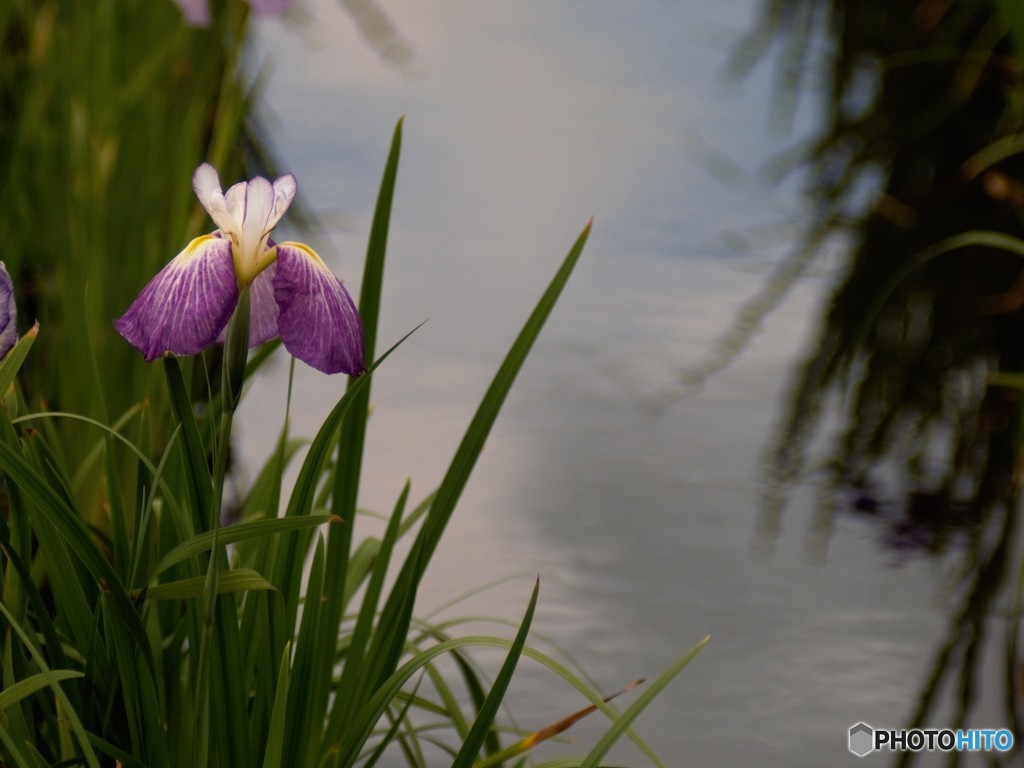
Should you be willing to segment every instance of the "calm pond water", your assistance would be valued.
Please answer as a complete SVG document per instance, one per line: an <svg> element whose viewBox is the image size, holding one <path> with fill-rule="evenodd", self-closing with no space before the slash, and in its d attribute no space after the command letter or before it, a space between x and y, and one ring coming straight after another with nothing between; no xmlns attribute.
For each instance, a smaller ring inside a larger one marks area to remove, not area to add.
<svg viewBox="0 0 1024 768"><path fill-rule="evenodd" d="M722 78L723 65L760 5L752 0L603 4L582 1L430 4L393 0L385 5L416 54L404 68L387 67L364 43L336 1L309 0L306 20L262 22L259 37L270 67L265 96L273 145L300 183L300 197L326 224L315 246L356 287L379 178L395 121L405 114L405 135L385 285L382 345L430 320L379 372L362 505L388 511L407 477L420 497L435 487L504 351L580 230L593 214L594 230L577 271L517 383L423 586L421 614L479 585L509 576L507 583L447 612L451 616L483 614L518 622L536 573L542 578L535 636L555 640L609 692L640 676L653 677L707 633L712 642L637 722L637 730L669 765L812 765L852 763L845 736L854 722L897 728L908 720L946 633L952 609L950 563L885 549L875 526L841 517L823 559L809 537L815 499L811 487L794 494L773 553L759 552L756 533L762 487L761 460L795 364L814 333L831 276L826 269L804 278L736 362L693 392L678 389L680 371L703 359L794 238L801 213L797 179L779 188L758 181L757 170L795 137L772 127L771 61L741 85ZM536 729L584 705L577 693L525 661L508 700L519 724ZM268 454L277 426L287 368L280 362L264 378L242 416L245 455L254 463ZM343 384L300 369L296 383L295 432L312 436ZM1002 639L997 631L985 645L983 690L970 721L977 726L1001 727ZM595 717L571 732L578 746L548 748L542 755L581 754L601 731ZM807 99L795 121L797 135L813 127L814 98ZM648 764L627 744L614 753L622 765ZM932 725L948 725L952 706L940 707Z"/></svg>

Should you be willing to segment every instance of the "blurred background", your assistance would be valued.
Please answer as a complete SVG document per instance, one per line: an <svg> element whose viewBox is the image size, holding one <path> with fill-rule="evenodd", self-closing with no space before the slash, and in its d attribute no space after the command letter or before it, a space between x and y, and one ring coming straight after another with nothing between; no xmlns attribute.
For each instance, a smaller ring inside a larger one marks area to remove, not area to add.
<svg viewBox="0 0 1024 768"><path fill-rule="evenodd" d="M15 244L3 257L28 290L19 295L24 325L37 316L76 355L75 311L92 326L110 413L120 413L149 374L107 328L154 269L208 224L189 197L188 176L204 157L219 165L225 182L268 167L296 174L305 223L292 216L277 233L309 242L352 287L358 283L376 191L394 123L406 116L385 283L381 336L385 346L428 321L376 374L362 506L388 511L409 477L417 499L434 489L502 355L580 229L595 217L584 258L516 385L421 591L420 613L518 619L537 573L542 586L533 642L564 648L607 691L658 672L706 633L712 642L636 724L668 765L852 763L845 743L850 725L1012 728L1020 741L1018 462L1024 287L1020 227L1024 18L1013 0L682 0L614 6L574 0L515 3L299 0L259 17L241 3L214 3L209 27L187 26L172 2L74 4L17 1L4 30L13 59L5 86L2 222ZM269 455L283 420L288 368L283 354L265 366L238 416L239 487ZM574 692L524 661L506 702L517 724L536 729L584 705ZM293 432L312 436L345 384L299 366L294 386ZM94 392L38 362L36 390L65 407L95 408ZM150 31L120 46L93 46L105 25ZM117 267L117 284L97 284L93 252ZM66 86L56 94L22 86L46 75ZM569 737L590 744L600 724L583 722ZM644 764L628 744L614 752L621 765ZM102 66L116 74L112 92L97 91ZM450 608L448 601L492 582L497 585ZM950 756L924 755L908 763L945 764ZM173 118L197 110L179 131Z"/></svg>
<svg viewBox="0 0 1024 768"><path fill-rule="evenodd" d="M1017 231L1013 152L966 162L1019 128L1019 63L1007 19L988 3L690 2L615 9L581 3L493 5L453 3L440 10L395 1L386 7L405 44L402 60L388 67L335 4L310 2L299 15L258 28L271 135L336 249L335 270L354 279L373 204L369 195L395 114L406 115L406 136L385 299L385 338L430 319L378 379L365 504L386 509L408 475L424 493L437 481L495 364L581 221L596 216L587 254L496 429L422 601L428 611L468 585L523 573L477 600L478 613L515 615L534 572L541 574L543 599L537 632L566 648L609 689L656 670L704 631L713 644L643 718L643 731L670 764L807 764L848 759L844 734L852 723L1014 727L1018 671L1014 665L1016 389L985 387L992 371L1015 371L1019 319L985 304L1012 288L1020 256L970 240L935 255L922 251L970 230ZM575 705L538 674L524 673L510 701L542 722ZM321 392L330 383L301 371L299 391ZM295 415L314 426L323 412L311 407ZM273 432L255 433L247 445L268 445Z"/></svg>

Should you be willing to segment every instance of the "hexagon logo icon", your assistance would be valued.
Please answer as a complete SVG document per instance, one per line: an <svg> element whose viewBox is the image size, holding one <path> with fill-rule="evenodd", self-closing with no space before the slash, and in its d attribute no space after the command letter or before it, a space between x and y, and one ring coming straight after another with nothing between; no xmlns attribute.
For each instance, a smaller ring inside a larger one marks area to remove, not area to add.
<svg viewBox="0 0 1024 768"><path fill-rule="evenodd" d="M863 722L860 722L850 727L848 735L848 748L850 752L857 756L862 758L874 751L873 740L873 727Z"/></svg>

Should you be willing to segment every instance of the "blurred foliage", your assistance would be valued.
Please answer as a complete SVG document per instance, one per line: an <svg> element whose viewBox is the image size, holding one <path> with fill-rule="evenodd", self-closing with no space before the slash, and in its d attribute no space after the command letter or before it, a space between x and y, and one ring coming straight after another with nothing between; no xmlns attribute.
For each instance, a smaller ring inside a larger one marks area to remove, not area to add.
<svg viewBox="0 0 1024 768"><path fill-rule="evenodd" d="M847 512L877 521L887 545L900 550L956 554L949 629L933 659L909 725L931 725L940 706L953 707L943 725L967 727L984 688L985 648L995 626L1009 629L999 693L1009 725L1021 740L1019 627L1022 602L1019 582L1009 623L996 616L1007 596L1008 575L1020 558L1017 523L1022 464L1021 372L1024 368L1024 156L1024 5L1014 0L768 0L757 29L735 55L734 68L742 73L773 46L781 47L777 103L789 113L815 73L824 92L821 131L779 165L806 170L814 222L794 260L805 265L831 237L845 238L849 255L831 290L816 342L795 376L777 433L766 454L769 480L760 522L765 543L778 536L790 492L811 471L822 473L811 531L811 552L822 558L839 515ZM898 761L908 765L916 756L905 752Z"/></svg>
<svg viewBox="0 0 1024 768"><path fill-rule="evenodd" d="M101 419L118 417L149 392L155 445L161 443L166 411L157 370L138 364L138 354L111 331L112 320L122 313L145 282L205 226L209 226L191 191L190 176L200 161L209 160L228 178L240 176L248 108L247 84L240 66L248 7L245 3L225 3L208 29L186 27L171 0L6 0L0 7L0 105L0 228L6 241L2 257L17 284L22 328L38 319L44 341L27 362L21 379L27 402ZM60 425L69 464L76 467L96 441L78 425Z"/></svg>
<svg viewBox="0 0 1024 768"><path fill-rule="evenodd" d="M991 2L922 0L910 3L780 0L769 3L760 26L735 62L740 69L773 41L782 40L781 93L805 83L814 58L826 57L823 131L787 161L809 169L809 195L815 218L809 241L841 233L852 242L849 260L831 296L818 341L798 375L769 460L776 490L783 490L805 471L809 452L855 511L890 515L894 542L942 550L952 527L976 524L992 501L1016 492L1018 389L986 386L993 372L1019 372L1024 364L1021 255L1005 247L996 234L1021 232L1024 166L1018 151L997 151L1021 136L1024 103L1023 66L1005 18ZM825 446L814 441L834 413L840 419L828 425L838 436ZM768 532L774 529L784 496L776 496L765 519Z"/></svg>

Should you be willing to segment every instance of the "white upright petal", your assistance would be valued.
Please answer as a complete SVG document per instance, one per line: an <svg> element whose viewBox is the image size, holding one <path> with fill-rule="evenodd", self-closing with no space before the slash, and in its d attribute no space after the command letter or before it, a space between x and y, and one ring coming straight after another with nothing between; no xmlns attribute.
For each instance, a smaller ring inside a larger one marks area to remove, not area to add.
<svg viewBox="0 0 1024 768"><path fill-rule="evenodd" d="M233 260L238 281L243 285L251 285L257 276L275 260L277 254L268 245L269 235L293 201L297 190L297 182L292 174L282 175L271 184L267 179L260 177L234 184L224 193L221 188L217 172L211 165L204 163L194 173L193 186L198 198L220 230L231 241Z"/></svg>
<svg viewBox="0 0 1024 768"><path fill-rule="evenodd" d="M274 190L270 182L261 177L256 177L249 181L245 191L245 213L239 237L235 264L239 279L244 284L250 284L265 264L260 264L260 257L266 249L266 243L269 232L268 222L274 207Z"/></svg>
<svg viewBox="0 0 1024 768"><path fill-rule="evenodd" d="M203 163L196 169L193 179L193 188L200 202L207 211L219 229L228 234L236 234L238 229L236 222L229 213L216 169L208 163Z"/></svg>
<svg viewBox="0 0 1024 768"><path fill-rule="evenodd" d="M235 228L233 231L237 234L241 232L243 222L245 217L246 199L246 193L248 182L243 181L235 184L230 187L224 195L228 213L235 224Z"/></svg>
<svg viewBox="0 0 1024 768"><path fill-rule="evenodd" d="M273 182L274 199L273 208L267 223L268 231L273 229L287 210L296 195L297 189L297 181L291 173L279 177Z"/></svg>

